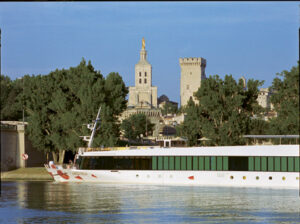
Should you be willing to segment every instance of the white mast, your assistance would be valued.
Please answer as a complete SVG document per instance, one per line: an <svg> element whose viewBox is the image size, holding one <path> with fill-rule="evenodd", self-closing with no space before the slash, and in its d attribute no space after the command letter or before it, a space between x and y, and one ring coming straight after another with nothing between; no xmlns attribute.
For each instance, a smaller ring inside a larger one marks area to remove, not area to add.
<svg viewBox="0 0 300 224"><path fill-rule="evenodd" d="M100 121L100 118L99 118L101 110L101 105L100 108L99 108L97 116L94 124L93 127L89 128L93 130L92 131L88 144L89 149L92 145L93 141L93 139L95 134L98 121Z"/></svg>

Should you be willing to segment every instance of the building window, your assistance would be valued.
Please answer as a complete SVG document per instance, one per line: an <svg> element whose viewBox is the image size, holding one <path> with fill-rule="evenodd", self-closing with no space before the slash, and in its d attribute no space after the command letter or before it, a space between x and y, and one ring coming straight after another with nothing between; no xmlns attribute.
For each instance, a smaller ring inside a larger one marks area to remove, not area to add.
<svg viewBox="0 0 300 224"><path fill-rule="evenodd" d="M147 76L147 72L145 72L145 78Z"/></svg>
<svg viewBox="0 0 300 224"><path fill-rule="evenodd" d="M141 72L139 72L139 76L141 77Z"/></svg>
<svg viewBox="0 0 300 224"><path fill-rule="evenodd" d="M190 75L192 75L192 72L190 72Z"/></svg>
<svg viewBox="0 0 300 224"><path fill-rule="evenodd" d="M139 79L139 83L141 84L142 83L142 79Z"/></svg>
<svg viewBox="0 0 300 224"><path fill-rule="evenodd" d="M187 85L186 89L189 90L189 85Z"/></svg>
<svg viewBox="0 0 300 224"><path fill-rule="evenodd" d="M146 84L147 83L147 79L144 79L144 83Z"/></svg>

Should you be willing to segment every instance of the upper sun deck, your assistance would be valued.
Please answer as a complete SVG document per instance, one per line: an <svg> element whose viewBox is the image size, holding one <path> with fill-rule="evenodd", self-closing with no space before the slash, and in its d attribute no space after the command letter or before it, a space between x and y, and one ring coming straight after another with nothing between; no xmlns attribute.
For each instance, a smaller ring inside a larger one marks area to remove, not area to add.
<svg viewBox="0 0 300 224"><path fill-rule="evenodd" d="M230 146L208 147L198 147L166 148L145 146L133 147L123 147L101 148L81 148L78 153L84 156L300 156L299 145L252 145L250 146Z"/></svg>

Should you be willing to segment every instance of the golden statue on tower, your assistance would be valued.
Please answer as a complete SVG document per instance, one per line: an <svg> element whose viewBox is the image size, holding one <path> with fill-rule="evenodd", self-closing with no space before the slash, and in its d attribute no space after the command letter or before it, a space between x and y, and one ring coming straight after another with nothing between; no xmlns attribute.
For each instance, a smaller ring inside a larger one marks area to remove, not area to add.
<svg viewBox="0 0 300 224"><path fill-rule="evenodd" d="M142 49L145 50L145 40L143 36L142 41Z"/></svg>

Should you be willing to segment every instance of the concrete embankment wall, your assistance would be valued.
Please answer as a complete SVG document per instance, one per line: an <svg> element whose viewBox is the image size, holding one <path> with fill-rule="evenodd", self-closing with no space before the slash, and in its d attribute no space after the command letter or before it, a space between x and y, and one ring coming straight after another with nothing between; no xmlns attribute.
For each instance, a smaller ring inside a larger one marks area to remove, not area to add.
<svg viewBox="0 0 300 224"><path fill-rule="evenodd" d="M1 159L0 163L2 172L11 170L19 168L30 167L41 167L46 162L46 155L42 152L39 151L34 148L25 133L27 122L9 121L1 121ZM24 161L21 156L25 153L28 155L28 160Z"/></svg>

